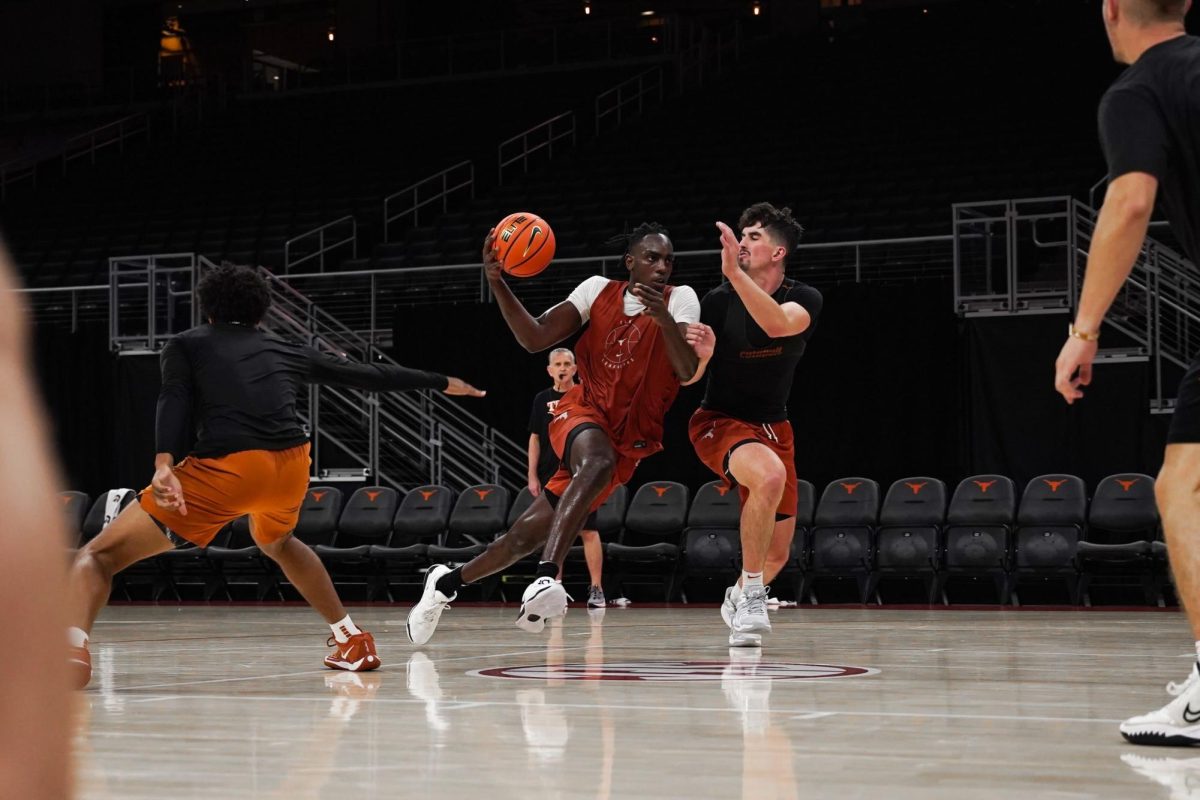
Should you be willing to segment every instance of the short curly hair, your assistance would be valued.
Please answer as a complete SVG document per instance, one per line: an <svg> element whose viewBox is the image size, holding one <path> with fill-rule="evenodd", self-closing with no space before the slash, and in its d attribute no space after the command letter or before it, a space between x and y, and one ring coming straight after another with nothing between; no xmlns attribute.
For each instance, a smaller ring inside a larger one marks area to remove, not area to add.
<svg viewBox="0 0 1200 800"><path fill-rule="evenodd" d="M264 317L270 305L270 293L266 280L252 268L227 262L206 272L196 286L203 314L215 322L257 325Z"/></svg>
<svg viewBox="0 0 1200 800"><path fill-rule="evenodd" d="M777 208L770 203L760 202L750 206L743 211L738 222L739 230L759 224L768 231L774 240L784 245L789 256L795 251L805 230L793 217L789 207Z"/></svg>

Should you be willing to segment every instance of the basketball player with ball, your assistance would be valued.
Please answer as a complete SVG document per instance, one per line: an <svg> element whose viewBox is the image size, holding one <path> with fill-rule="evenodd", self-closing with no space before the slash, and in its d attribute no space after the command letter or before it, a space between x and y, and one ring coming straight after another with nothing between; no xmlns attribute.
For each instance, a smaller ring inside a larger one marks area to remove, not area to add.
<svg viewBox="0 0 1200 800"><path fill-rule="evenodd" d="M505 283L504 274L528 278L544 270L553 256L554 240L549 224L534 214L524 212L508 216L487 235L483 249L484 273L502 314L518 342L530 353L550 348L587 326L575 346L580 382L561 399L547 430L550 444L563 463L536 499L505 535L492 542L484 553L457 569L435 564L428 572L422 597L409 613L406 630L411 641L420 646L432 637L442 613L462 586L499 572L540 547L542 552L536 580L524 591L517 627L539 633L547 620L566 614L568 596L555 578L590 512L597 510L617 487L629 480L640 460L661 450L663 417L682 386L694 381L712 353L712 340L694 350L685 339L689 324L699 321L700 303L693 288L668 285L674 263L673 245L664 227L645 222L625 237L627 281L594 276L583 281L565 300L534 318Z"/></svg>

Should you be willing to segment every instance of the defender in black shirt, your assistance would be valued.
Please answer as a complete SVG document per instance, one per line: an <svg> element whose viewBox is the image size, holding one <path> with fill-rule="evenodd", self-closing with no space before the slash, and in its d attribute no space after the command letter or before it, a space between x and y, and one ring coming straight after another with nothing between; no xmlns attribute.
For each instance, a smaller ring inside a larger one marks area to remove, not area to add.
<svg viewBox="0 0 1200 800"><path fill-rule="evenodd" d="M257 328L271 301L265 279L252 269L227 265L208 272L196 287L208 323L173 337L161 354L162 385L157 408L157 453L153 483L110 526L81 550L72 569L71 661L76 685L82 688L91 678L88 633L109 595L113 575L133 563L171 549L166 530L203 548L228 523L248 513L252 536L264 554L275 560L293 585L330 625L334 650L323 662L331 668L362 672L380 667L372 636L355 627L320 560L308 546L291 536L307 489L310 465L309 444L296 415L296 402L308 383L331 384L373 391L430 388L456 395L483 396L482 392L456 378L400 367L359 364L282 340ZM196 434L196 445L189 449L189 419Z"/></svg>
<svg viewBox="0 0 1200 800"><path fill-rule="evenodd" d="M701 302L701 323L690 328L688 338L702 358L709 352L708 383L702 405L693 416L688 431L699 458L725 481L725 491L736 485L742 500L741 534L744 567L739 584L728 589L720 613L731 629L730 646L761 646L761 633L770 631L765 587L785 565L794 533L797 498L793 435L786 408L795 368L806 347L823 302L818 290L784 276L788 255L796 249L802 230L787 208L778 209L766 202L748 207L739 218L740 242L726 224L718 222L722 247L722 272L729 282L709 292Z"/></svg>
<svg viewBox="0 0 1200 800"><path fill-rule="evenodd" d="M1103 0L1103 16L1115 59L1130 66L1102 98L1099 111L1100 138L1108 164L1110 182L1092 240L1078 311L1056 363L1055 388L1070 404L1084 395L1079 387L1090 384L1102 320L1131 270L1145 237L1156 199L1191 261L1200 262L1200 42L1185 33L1184 18L1191 0ZM1196 541L1200 516L1200 361L1196 361L1187 372L1179 389L1163 464L1155 488L1179 598L1188 615L1200 655L1200 548ZM1200 726L1196 725L1200 706L1200 670L1194 665L1189 680L1172 691L1176 698L1159 710L1126 720L1119 728L1127 740L1138 744L1189 745L1200 744Z"/></svg>

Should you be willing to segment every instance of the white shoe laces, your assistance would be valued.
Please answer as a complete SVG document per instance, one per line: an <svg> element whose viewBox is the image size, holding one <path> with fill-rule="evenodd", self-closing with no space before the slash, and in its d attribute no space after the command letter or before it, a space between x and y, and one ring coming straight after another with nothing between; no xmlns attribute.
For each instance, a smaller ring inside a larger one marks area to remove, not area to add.
<svg viewBox="0 0 1200 800"><path fill-rule="evenodd" d="M765 590L761 593L749 593L743 594L746 604L745 613L750 614L767 614L767 594Z"/></svg>

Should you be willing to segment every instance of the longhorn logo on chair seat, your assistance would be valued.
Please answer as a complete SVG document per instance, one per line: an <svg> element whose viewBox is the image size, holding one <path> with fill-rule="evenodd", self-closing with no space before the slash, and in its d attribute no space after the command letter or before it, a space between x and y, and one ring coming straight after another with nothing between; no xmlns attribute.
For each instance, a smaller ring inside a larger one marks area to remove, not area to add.
<svg viewBox="0 0 1200 800"><path fill-rule="evenodd" d="M1120 484L1124 492L1129 492L1133 485L1138 482L1139 478L1135 478L1131 480L1113 479L1119 484Z"/></svg>
<svg viewBox="0 0 1200 800"><path fill-rule="evenodd" d="M663 497L667 491L672 487L666 486L661 487L657 486L652 486L653 490L656 492L658 497Z"/></svg>
<svg viewBox="0 0 1200 800"><path fill-rule="evenodd" d="M1052 493L1056 493L1059 487L1068 482L1065 479L1061 480L1051 480L1043 479L1043 482L1047 484L1051 488Z"/></svg>
<svg viewBox="0 0 1200 800"><path fill-rule="evenodd" d="M367 491L366 493L370 502L372 503L376 502L377 498L383 493L380 491Z"/></svg>
<svg viewBox="0 0 1200 800"><path fill-rule="evenodd" d="M910 483L906 482L905 485L912 490L914 495L919 495L921 489L925 487L929 482L914 483Z"/></svg>
<svg viewBox="0 0 1200 800"><path fill-rule="evenodd" d="M72 497L68 495L60 495L60 498L63 504L64 505L68 505Z"/></svg>
<svg viewBox="0 0 1200 800"><path fill-rule="evenodd" d="M848 494L853 494L858 487L862 485L860 481L855 483L839 483L845 489Z"/></svg>
<svg viewBox="0 0 1200 800"><path fill-rule="evenodd" d="M420 493L425 501L427 501L438 492L436 489L427 491L421 490L420 489Z"/></svg>
<svg viewBox="0 0 1200 800"><path fill-rule="evenodd" d="M310 492L312 499L316 502L321 502L324 497L328 494L328 490L324 491L314 491Z"/></svg>
<svg viewBox="0 0 1200 800"><path fill-rule="evenodd" d="M715 489L722 498L726 495L730 487L723 485L715 487Z"/></svg>
<svg viewBox="0 0 1200 800"><path fill-rule="evenodd" d="M474 489L475 492L479 497L481 501L487 499L485 498L495 490L492 489Z"/></svg>
<svg viewBox="0 0 1200 800"><path fill-rule="evenodd" d="M996 483L996 480L986 481L982 481L974 480L973 483L979 487L982 493L986 493L991 486Z"/></svg>

